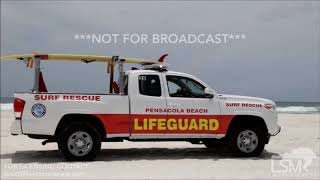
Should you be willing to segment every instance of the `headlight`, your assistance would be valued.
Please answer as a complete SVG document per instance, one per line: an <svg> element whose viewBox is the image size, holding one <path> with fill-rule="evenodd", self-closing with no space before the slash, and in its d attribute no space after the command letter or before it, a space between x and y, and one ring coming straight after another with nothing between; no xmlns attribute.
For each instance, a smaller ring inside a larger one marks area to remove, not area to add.
<svg viewBox="0 0 320 180"><path fill-rule="evenodd" d="M269 110L273 112L276 111L276 106L273 104L265 104L264 107Z"/></svg>

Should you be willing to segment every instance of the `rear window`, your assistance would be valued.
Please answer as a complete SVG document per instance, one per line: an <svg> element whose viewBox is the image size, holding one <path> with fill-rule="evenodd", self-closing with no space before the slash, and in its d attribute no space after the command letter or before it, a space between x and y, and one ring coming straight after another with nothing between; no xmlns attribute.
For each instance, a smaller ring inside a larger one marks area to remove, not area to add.
<svg viewBox="0 0 320 180"><path fill-rule="evenodd" d="M125 75L124 78L124 94L127 95L128 95L128 75Z"/></svg>
<svg viewBox="0 0 320 180"><path fill-rule="evenodd" d="M161 96L161 90L160 79L158 75L140 75L139 78L139 90L140 94L150 96Z"/></svg>

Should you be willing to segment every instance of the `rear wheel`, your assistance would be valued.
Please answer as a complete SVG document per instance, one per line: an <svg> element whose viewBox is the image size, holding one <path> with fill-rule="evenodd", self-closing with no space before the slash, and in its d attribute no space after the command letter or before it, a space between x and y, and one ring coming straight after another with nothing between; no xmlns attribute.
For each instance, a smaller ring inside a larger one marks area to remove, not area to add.
<svg viewBox="0 0 320 180"><path fill-rule="evenodd" d="M65 156L66 160L77 161L83 161L90 160L94 159L99 152L101 148L101 137L97 130L89 124L85 123L71 123L68 127L61 132L58 137L58 145L60 150L63 154Z"/></svg>
<svg viewBox="0 0 320 180"><path fill-rule="evenodd" d="M239 126L241 127L236 127L231 130L227 136L228 144L232 151L238 155L248 157L252 157L259 156L262 152L266 143L265 133L264 132L261 128L257 127L249 126Z"/></svg>

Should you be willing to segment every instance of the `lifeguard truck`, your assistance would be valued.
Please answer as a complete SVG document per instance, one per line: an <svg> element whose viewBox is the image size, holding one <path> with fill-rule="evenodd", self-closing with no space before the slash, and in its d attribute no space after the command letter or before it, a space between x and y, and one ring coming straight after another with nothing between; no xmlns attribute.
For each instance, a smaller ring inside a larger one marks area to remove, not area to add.
<svg viewBox="0 0 320 180"><path fill-rule="evenodd" d="M164 62L165 54L157 61L129 58L81 55L49 54L27 54L1 57L1 60L20 60L25 62L28 67L34 67L35 77L33 92L14 93L14 109L15 119L11 126L11 135L26 135L31 138L44 139L43 144L50 142L57 142L59 149L67 160L93 160L100 150L102 142L141 141L186 141L195 144L203 144L208 148L225 145L226 149L242 156L259 156L269 141L270 137L279 133L281 128L277 124L277 117L276 106L273 101L260 98L230 95L218 94L208 85L196 77L180 72L168 71ZM108 63L108 71L110 75L110 88L108 94L86 94L56 93L48 92L40 68L40 63L50 60L80 61L85 63L102 62ZM124 73L123 68L124 63L137 63L143 66L141 70L134 68ZM119 77L118 83L114 81L114 67L118 67Z"/></svg>

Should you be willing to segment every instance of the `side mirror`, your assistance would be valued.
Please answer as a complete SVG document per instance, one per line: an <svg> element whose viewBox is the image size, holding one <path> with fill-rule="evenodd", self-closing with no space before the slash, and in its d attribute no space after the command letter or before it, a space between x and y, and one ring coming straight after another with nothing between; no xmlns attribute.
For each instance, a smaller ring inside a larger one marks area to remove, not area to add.
<svg viewBox="0 0 320 180"><path fill-rule="evenodd" d="M205 93L205 97L208 98L213 98L214 96L214 95L213 91L209 88L205 88L204 93Z"/></svg>

